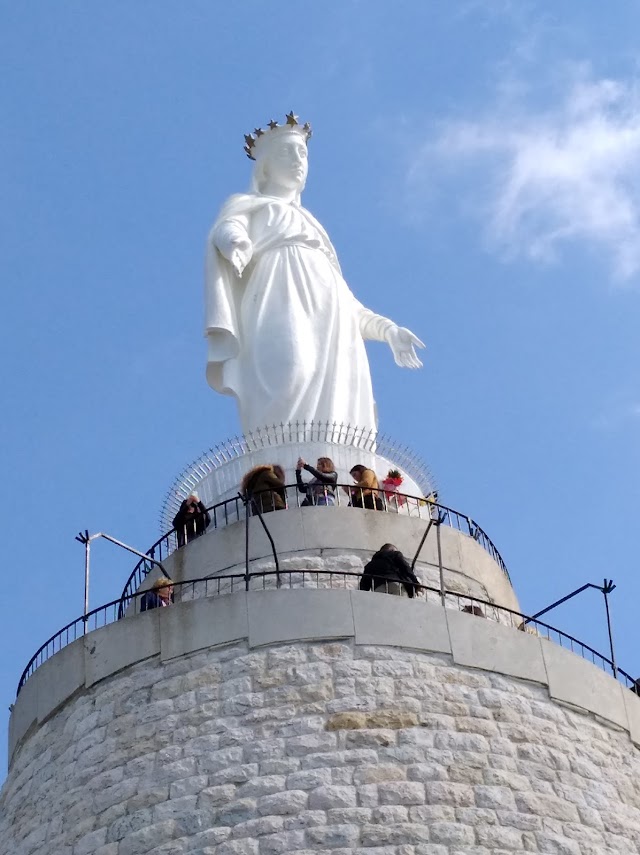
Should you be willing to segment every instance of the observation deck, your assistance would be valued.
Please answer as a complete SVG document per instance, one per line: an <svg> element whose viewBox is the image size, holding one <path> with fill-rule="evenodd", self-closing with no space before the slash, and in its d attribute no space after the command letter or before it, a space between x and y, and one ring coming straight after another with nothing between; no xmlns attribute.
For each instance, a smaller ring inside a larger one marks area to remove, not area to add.
<svg viewBox="0 0 640 855"><path fill-rule="evenodd" d="M451 666L473 669L538 685L554 700L626 732L633 743L640 746L640 701L632 691L634 679L597 651L541 621L531 620L524 632L522 614L456 593L422 586L418 598L410 599L357 590L359 573L310 571L270 572L200 579L177 585L179 602L170 607L140 613L134 608L129 618L116 620L118 601L95 610L90 617L97 628L76 638L37 667L23 684L11 714L9 733L9 767L26 739L75 696L120 673L141 666L152 671L182 657L240 643L247 652L288 643L346 641L358 647L379 646L440 655ZM483 617L464 613L471 603Z"/></svg>
<svg viewBox="0 0 640 855"><path fill-rule="evenodd" d="M350 639L354 645L384 645L444 655L456 666L481 669L546 686L550 698L565 702L623 728L640 745L640 703L629 690L635 686L633 678L591 647L545 623L523 616L504 561L492 541L472 517L424 497L434 485L432 476L407 452L403 458L405 482L415 493L379 489L380 510L350 506L345 484L337 486L334 506L304 506L294 483L286 486L287 508L253 516L237 490L241 475L257 463L289 461L331 453L340 472L360 461L381 473L388 467L398 468L399 451L393 452L378 439L347 432L327 447L327 433L311 433L305 427L304 440L290 434L278 445L267 430L259 447L230 443L226 460L194 464L177 481L162 514L173 514L179 499L194 489L217 496L209 505L211 523L205 533L178 549L175 529L167 530L135 567L118 599L72 621L42 645L23 671L10 721L10 763L26 738L75 695L140 662L164 662L199 651L239 642L251 649L293 641ZM357 590L364 565L385 541L392 543L412 562L421 584L418 597L408 599ZM160 573L158 561L175 583L175 604L140 614L140 598ZM260 493L252 498L261 507Z"/></svg>
<svg viewBox="0 0 640 855"><path fill-rule="evenodd" d="M176 583L176 604L140 614L140 598L159 570L141 562L121 597L70 623L40 648L23 672L10 721L9 754L12 759L26 737L76 694L138 663L169 660L195 652L242 641L249 649L293 641L351 639L355 645L384 645L442 654L455 664L531 681L547 687L549 696L622 727L640 745L640 704L631 692L633 678L591 647L545 623L522 615L499 552L475 522L462 513L412 497L399 497L415 503L415 516L387 506L384 511L347 507L293 507L264 515L279 556L276 565L269 540L257 517L249 517L249 540L244 519L218 512L208 532L183 547L171 551L169 543L176 533L170 531L161 539L169 553L160 559ZM421 547L414 569L422 583L417 598L408 599L357 590L363 565L384 541L394 542L409 558ZM134 579L146 569L150 571L137 591L133 591ZM161 555L160 541L149 551Z"/></svg>

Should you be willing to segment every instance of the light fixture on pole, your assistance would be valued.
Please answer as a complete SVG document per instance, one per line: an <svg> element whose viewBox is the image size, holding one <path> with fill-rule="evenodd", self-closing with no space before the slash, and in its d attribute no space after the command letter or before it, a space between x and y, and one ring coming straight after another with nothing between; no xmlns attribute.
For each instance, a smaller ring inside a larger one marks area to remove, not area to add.
<svg viewBox="0 0 640 855"><path fill-rule="evenodd" d="M85 546L85 572L83 622L84 630L83 634L87 633L87 627L89 608L90 555L91 542L96 539L103 538L119 547L140 557L159 567L161 571L166 578L170 578L162 563L148 555L120 541L105 533L99 532L89 536L88 530L83 531L74 538Z"/></svg>

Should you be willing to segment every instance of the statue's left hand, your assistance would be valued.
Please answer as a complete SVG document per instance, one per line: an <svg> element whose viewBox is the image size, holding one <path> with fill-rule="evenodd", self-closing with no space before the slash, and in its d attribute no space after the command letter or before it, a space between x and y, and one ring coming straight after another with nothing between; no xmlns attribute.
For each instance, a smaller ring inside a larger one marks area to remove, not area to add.
<svg viewBox="0 0 640 855"><path fill-rule="evenodd" d="M385 337L392 351L396 364L402 367L415 368L421 367L422 363L415 352L415 347L424 348L424 343L408 329L403 327L399 327L394 325L387 332Z"/></svg>

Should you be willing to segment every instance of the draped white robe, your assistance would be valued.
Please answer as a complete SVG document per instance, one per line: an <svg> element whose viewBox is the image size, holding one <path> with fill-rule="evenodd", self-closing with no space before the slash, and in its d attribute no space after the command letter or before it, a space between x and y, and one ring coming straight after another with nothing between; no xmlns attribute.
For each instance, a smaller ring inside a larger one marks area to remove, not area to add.
<svg viewBox="0 0 640 855"><path fill-rule="evenodd" d="M205 315L209 350L207 380L214 390L236 397L244 433L274 424L319 421L376 429L376 418L369 365L363 338L382 340L392 322L368 310L356 300L342 276L335 251L323 227L298 203L257 194L240 194L228 199L210 233L207 249ZM229 255L235 238L250 239L254 254L240 278L220 250Z"/></svg>

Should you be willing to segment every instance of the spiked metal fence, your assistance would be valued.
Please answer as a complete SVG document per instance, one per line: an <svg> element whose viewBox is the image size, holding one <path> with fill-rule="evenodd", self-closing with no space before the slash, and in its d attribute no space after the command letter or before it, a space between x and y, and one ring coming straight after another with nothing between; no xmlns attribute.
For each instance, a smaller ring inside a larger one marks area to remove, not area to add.
<svg viewBox="0 0 640 855"><path fill-rule="evenodd" d="M407 446L396 442L386 434L382 434L370 428L355 427L348 424L325 421L313 421L271 425L230 439L213 446L185 468L174 481L164 500L160 514L160 531L167 531L182 502L209 474L223 465L260 449L307 443L319 443L336 446L345 446L380 455L405 472L420 488L425 496L436 491L436 480L424 460Z"/></svg>

